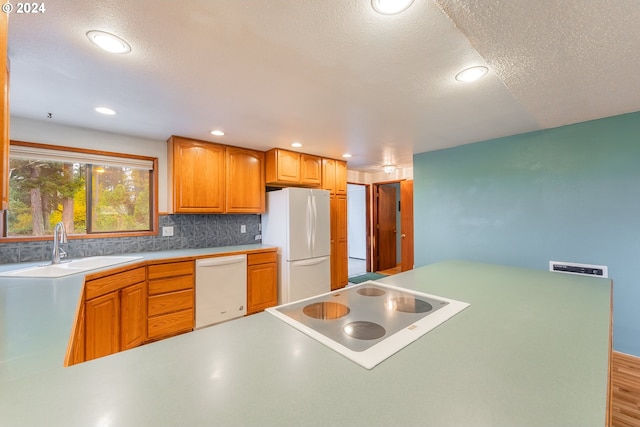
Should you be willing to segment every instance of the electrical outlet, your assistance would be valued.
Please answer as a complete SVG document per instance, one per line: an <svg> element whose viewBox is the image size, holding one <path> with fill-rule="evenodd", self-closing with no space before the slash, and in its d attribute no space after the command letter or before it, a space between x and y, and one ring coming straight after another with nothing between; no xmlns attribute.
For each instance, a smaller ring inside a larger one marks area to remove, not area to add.
<svg viewBox="0 0 640 427"><path fill-rule="evenodd" d="M166 226L162 227L162 235L163 237L167 237L174 236L174 227L172 226Z"/></svg>
<svg viewBox="0 0 640 427"><path fill-rule="evenodd" d="M608 266L574 263L553 261L549 261L549 270L551 271L565 273L582 275L596 277L608 278Z"/></svg>
<svg viewBox="0 0 640 427"><path fill-rule="evenodd" d="M246 225L241 225L240 228L240 232L242 233L246 233Z"/></svg>
<svg viewBox="0 0 640 427"><path fill-rule="evenodd" d="M255 236L255 240L258 241L256 240L261 240L262 238L263 237L259 234Z"/></svg>

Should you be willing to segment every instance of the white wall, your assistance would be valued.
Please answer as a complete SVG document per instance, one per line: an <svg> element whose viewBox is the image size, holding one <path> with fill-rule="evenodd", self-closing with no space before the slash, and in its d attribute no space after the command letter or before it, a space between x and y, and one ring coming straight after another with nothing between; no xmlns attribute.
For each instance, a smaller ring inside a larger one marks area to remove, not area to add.
<svg viewBox="0 0 640 427"><path fill-rule="evenodd" d="M347 227L348 233L348 257L353 258L366 259L366 196L365 191L366 187L363 185L355 185L349 184L347 189L348 223Z"/></svg>
<svg viewBox="0 0 640 427"><path fill-rule="evenodd" d="M61 125L54 122L41 121L11 116L10 138L13 140L79 148L83 148L127 154L132 154L158 158L158 206L159 212L167 212L167 141L149 139L82 128Z"/></svg>
<svg viewBox="0 0 640 427"><path fill-rule="evenodd" d="M382 171L378 172L364 172L351 170L347 170L347 180L349 183L368 184L400 180L413 180L413 167L408 168L400 168L390 174L388 174Z"/></svg>

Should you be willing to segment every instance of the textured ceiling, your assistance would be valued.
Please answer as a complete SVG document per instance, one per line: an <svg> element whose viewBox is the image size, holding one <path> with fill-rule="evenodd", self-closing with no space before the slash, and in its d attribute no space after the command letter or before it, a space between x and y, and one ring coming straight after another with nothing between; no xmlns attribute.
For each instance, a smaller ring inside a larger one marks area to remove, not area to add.
<svg viewBox="0 0 640 427"><path fill-rule="evenodd" d="M10 15L9 54L11 62L11 113L16 116L163 140L173 134L255 148L289 147L293 141L303 142L302 151L338 158L345 152L353 153L349 169L374 170L387 163L411 166L412 154L640 110L640 54L640 3L636 0L541 0L445 1L415 0L411 8L399 15L385 16L374 13L369 0L191 0L185 1L135 0L82 1L70 0L47 3L45 14ZM133 48L127 56L104 53L88 42L85 32L96 29L111 32L125 38ZM456 72L473 65L487 65L491 72L478 82L463 84L454 79ZM100 104L116 109L118 115L105 118L92 110ZM214 137L208 132L217 127L226 131L225 137Z"/></svg>

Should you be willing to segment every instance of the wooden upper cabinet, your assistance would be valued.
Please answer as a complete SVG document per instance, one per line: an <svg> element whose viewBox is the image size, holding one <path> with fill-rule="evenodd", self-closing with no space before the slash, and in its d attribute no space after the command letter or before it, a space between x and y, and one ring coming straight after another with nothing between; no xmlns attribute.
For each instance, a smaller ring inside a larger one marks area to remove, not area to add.
<svg viewBox="0 0 640 427"><path fill-rule="evenodd" d="M168 140L169 198L169 213L263 213L265 208L265 169L264 153L259 151L173 136Z"/></svg>
<svg viewBox="0 0 640 427"><path fill-rule="evenodd" d="M264 152L235 147L226 147L226 212L233 213L263 213L265 210L265 185Z"/></svg>
<svg viewBox="0 0 640 427"><path fill-rule="evenodd" d="M9 67L7 43L8 33L8 14L4 13L0 13L0 210L8 210L9 186L9 90Z"/></svg>
<svg viewBox="0 0 640 427"><path fill-rule="evenodd" d="M266 185L283 186L320 187L322 182L322 157L280 149L276 148L266 152Z"/></svg>
<svg viewBox="0 0 640 427"><path fill-rule="evenodd" d="M266 152L266 180L267 184L299 184L300 180L300 153L277 149L273 149Z"/></svg>
<svg viewBox="0 0 640 427"><path fill-rule="evenodd" d="M222 145L173 136L168 140L169 195L171 199L169 206L172 213L224 213L225 204L225 147Z"/></svg>
<svg viewBox="0 0 640 427"><path fill-rule="evenodd" d="M322 188L328 190L333 194L347 195L347 162L333 159L323 158L322 161L323 170L322 177Z"/></svg>
<svg viewBox="0 0 640 427"><path fill-rule="evenodd" d="M322 183L322 157L306 154L300 154L300 163L301 169L300 182L305 185L315 186L320 187Z"/></svg>
<svg viewBox="0 0 640 427"><path fill-rule="evenodd" d="M324 158L322 160L323 171L322 169L322 188L330 191L331 194L335 194L335 188L336 184L335 180L335 176L336 160Z"/></svg>
<svg viewBox="0 0 640 427"><path fill-rule="evenodd" d="M336 160L335 179L336 194L347 195L347 162L338 160Z"/></svg>

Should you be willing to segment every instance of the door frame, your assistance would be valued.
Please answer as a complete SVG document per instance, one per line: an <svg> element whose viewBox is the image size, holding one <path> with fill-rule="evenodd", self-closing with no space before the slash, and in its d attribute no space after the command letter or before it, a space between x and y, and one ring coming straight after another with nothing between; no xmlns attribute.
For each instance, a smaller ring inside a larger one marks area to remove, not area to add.
<svg viewBox="0 0 640 427"><path fill-rule="evenodd" d="M371 223L367 225L367 256L371 255L370 259L367 259L367 272L379 270L377 241L378 243L378 230L375 226L378 222L378 197L376 197L378 188L384 185L398 183L400 184L400 194L401 202L400 206L401 224L412 223L408 230L403 229L399 231L403 235L403 243L401 246L401 271L413 269L414 251L413 245L405 245L404 241L413 242L413 181L403 179L372 183L371 193L367 193L367 198L371 194L373 204L367 199L367 220L371 219ZM410 219L403 216L403 209L410 215ZM371 206L371 212L368 211Z"/></svg>
<svg viewBox="0 0 640 427"><path fill-rule="evenodd" d="M346 184L356 185L364 187L365 197L365 253L365 267L367 272L371 272L372 261L371 252L372 245L371 224L371 185L357 182L349 182Z"/></svg>

